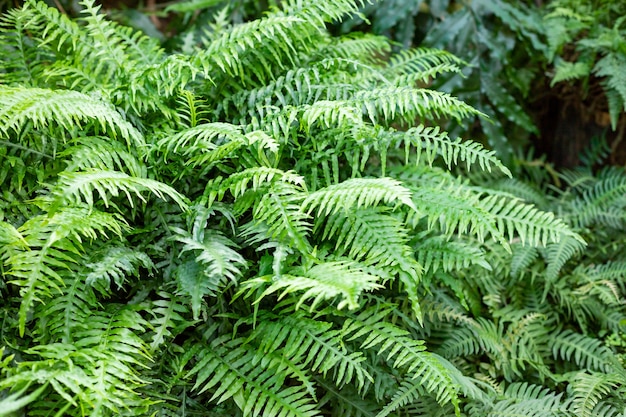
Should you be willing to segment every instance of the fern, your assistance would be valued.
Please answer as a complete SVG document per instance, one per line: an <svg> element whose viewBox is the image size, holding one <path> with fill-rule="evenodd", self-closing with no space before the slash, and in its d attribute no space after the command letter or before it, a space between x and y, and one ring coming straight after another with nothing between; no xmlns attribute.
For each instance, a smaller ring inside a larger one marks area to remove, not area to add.
<svg viewBox="0 0 626 417"><path fill-rule="evenodd" d="M444 130L463 119L484 118L484 107L473 107L449 93L431 88L446 72L461 73L467 63L447 52L422 48L396 54L386 38L355 33L337 38L327 28L366 5L362 1L273 1L260 19L251 13L261 9L252 2L195 1L168 6L172 21L182 21L179 34L163 43L114 21L93 0L80 1L75 19L36 0L28 0L23 8L6 13L0 25L0 182L0 333L6 345L0 364L0 411L37 415L160 415L273 416L497 415L508 412L535 415L542 406L552 414L594 410L610 414L623 404L605 388L623 389L622 366L601 337L621 331L622 262L607 263L619 250L623 238L604 246L591 228L610 224L619 236L620 172L563 174L564 192L542 185L524 186L519 164L512 170L478 141L462 140ZM591 373L599 378L595 395L583 399L581 384L564 376ZM497 3L493 12L523 33L522 16ZM494 87L489 96L498 102L500 91Z"/></svg>

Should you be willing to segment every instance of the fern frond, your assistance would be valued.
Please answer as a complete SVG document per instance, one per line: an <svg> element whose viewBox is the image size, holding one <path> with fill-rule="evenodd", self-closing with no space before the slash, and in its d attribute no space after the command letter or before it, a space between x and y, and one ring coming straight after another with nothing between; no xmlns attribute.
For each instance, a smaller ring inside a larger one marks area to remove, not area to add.
<svg viewBox="0 0 626 417"><path fill-rule="evenodd" d="M394 368L402 368L414 380L419 380L419 384L428 392L434 394L441 405L450 402L455 406L458 415L459 407L458 390L445 366L440 363L437 356L425 350L423 341L414 339L409 332L381 319L390 313L391 308L384 308L379 311L372 309L367 310L355 317L346 319L342 331L347 340L361 340L361 349L377 349L377 355L386 355L386 360L392 362ZM405 391L401 390L401 394L386 407L387 414L393 411L411 398L412 394L418 393L419 389L414 386L416 382L408 382L404 385Z"/></svg>
<svg viewBox="0 0 626 417"><path fill-rule="evenodd" d="M126 224L117 216L81 207L68 207L60 209L52 215L42 215L31 218L17 230L23 237L29 248L24 249L23 242L19 242L14 246L6 246L2 251L2 255L8 268L8 274L11 279L11 283L19 287L22 299L19 314L19 334L24 335L27 314L35 302L52 297L54 292L60 292L65 282L61 275L73 269L73 265L79 261L78 256L82 251L82 238L96 239L100 235L106 236L107 232L121 236Z"/></svg>
<svg viewBox="0 0 626 417"><path fill-rule="evenodd" d="M251 295L254 290L269 283L270 284L257 299L255 303L259 302L263 297L276 292L282 291L278 298L279 300L289 294L305 291L300 297L295 307L296 309L309 300L313 299L309 309L313 311L321 301L338 297L340 300L336 307L339 311L346 306L352 311L360 306L359 298L364 291L372 291L383 287L378 282L380 278L370 274L360 268L356 262L350 261L323 262L310 268L302 267L290 270L278 277L270 276L259 277L242 283L240 293L246 291Z"/></svg>
<svg viewBox="0 0 626 417"><path fill-rule="evenodd" d="M545 251L545 257L548 265L545 273L546 279L550 282L555 280L565 263L573 257L582 253L586 245L579 240L571 236L563 236L559 242L548 244Z"/></svg>
<svg viewBox="0 0 626 417"><path fill-rule="evenodd" d="M397 391L391 399L391 400L375 417L385 417L397 410L415 401L422 396L426 394L425 388L420 384L412 380L407 379L400 384Z"/></svg>
<svg viewBox="0 0 626 417"><path fill-rule="evenodd" d="M505 198L495 195L480 200L480 205L494 216L499 233L504 236L508 235L510 241L517 234L522 243L534 246L545 246L550 242L557 242L563 237L570 237L584 245L582 237L575 233L560 219L550 212L543 212L531 205L522 203L518 200Z"/></svg>
<svg viewBox="0 0 626 417"><path fill-rule="evenodd" d="M508 386L503 395L504 399L498 401L484 411L488 417L502 417L516 415L521 415L529 417L556 417L564 415L567 412L566 407L567 403L563 399L563 393L557 394L542 386L529 384L525 383L514 383Z"/></svg>
<svg viewBox="0 0 626 417"><path fill-rule="evenodd" d="M576 415L582 417L590 417L597 416L596 408L600 403L602 399L608 397L613 391L617 384L621 379L616 377L616 375L596 372L587 373L585 372L578 372L572 376L570 388L572 389L572 400L571 411Z"/></svg>
<svg viewBox="0 0 626 417"><path fill-rule="evenodd" d="M160 298L153 300L149 309L152 318L148 320L149 326L152 330L150 346L150 351L153 352L158 348L182 332L186 328L195 323L184 318L190 310L176 297L163 291L157 294Z"/></svg>
<svg viewBox="0 0 626 417"><path fill-rule="evenodd" d="M145 383L139 376L139 369L145 366L142 362L150 359L145 352L145 345L137 333L143 332L145 322L138 313L128 308L113 306L108 312L92 312L82 324L76 327L74 344L52 343L32 347L25 353L39 360L25 361L18 364L19 371L12 376L0 381L0 387L4 389L13 385L20 386L29 381L45 380L51 383L45 398L41 400L44 404L34 403L33 408L45 407L45 403L52 403L52 409L67 411L71 409L70 415L78 415L75 411L121 414L126 413L145 413L151 402L140 395L137 390Z"/></svg>
<svg viewBox="0 0 626 417"><path fill-rule="evenodd" d="M210 401L217 400L221 402L233 398L244 415L263 416L304 416L309 417L321 415L304 389L297 385L282 389L275 389L283 385L284 374L276 371L277 362L261 363L256 360L257 352L250 346L245 344L243 339L226 340L222 337L214 340L211 344L203 347L197 354L197 364L187 373L187 377L195 377L194 390L199 390L199 394L211 389L213 393Z"/></svg>
<svg viewBox="0 0 626 417"><path fill-rule="evenodd" d="M626 203L624 196L626 192L626 175L616 169L607 169L599 175L600 179L591 187L587 187L581 196L575 199L572 203L572 212L569 216L573 224L578 228L582 228L596 222L602 221L604 212L610 211L613 207L622 209Z"/></svg>
<svg viewBox="0 0 626 417"><path fill-rule="evenodd" d="M385 209L378 208L358 209L346 216L341 212L327 218L322 238L336 238L335 252L340 255L347 254L351 258L358 260L369 266L374 266L389 271L391 275L400 279L416 313L419 313L419 301L417 297L417 287L423 272L422 266L416 261L413 251L407 244L408 240L407 232L403 224L396 218L385 213Z"/></svg>
<svg viewBox="0 0 626 417"><path fill-rule="evenodd" d="M561 59L557 59L555 65L555 73L550 83L551 87L562 81L569 81L588 77L591 71L591 67L590 63L585 61L573 62L565 61Z"/></svg>
<svg viewBox="0 0 626 417"><path fill-rule="evenodd" d="M186 198L171 187L161 182L150 179L131 176L122 172L93 169L78 172L60 172L58 178L58 182L50 190L52 210L66 203L79 204L84 200L89 207L94 207L98 200L94 198L97 194L107 208L110 202L110 196L115 197L125 195L132 208L136 205L133 196L143 202L147 202L142 192L149 191L159 198L164 200L166 196L172 199L182 210L186 210L188 205Z"/></svg>
<svg viewBox="0 0 626 417"><path fill-rule="evenodd" d="M146 177L146 167L122 143L103 137L89 136L91 137L82 137L72 140L69 146L59 153L59 156L68 158L66 171L76 171L92 169L97 169L107 171L117 171L126 172L130 175L136 177Z"/></svg>
<svg viewBox="0 0 626 417"><path fill-rule="evenodd" d="M145 147L145 142L140 132L130 123L110 104L95 97L69 90L54 90L35 88L13 87L0 85L0 128L0 133L4 136L10 136L9 132L20 133L29 122L35 129L58 126L69 132L73 132L77 128L96 130L100 129L115 137L119 134L127 143L128 147Z"/></svg>
<svg viewBox="0 0 626 417"><path fill-rule="evenodd" d="M178 267L176 277L179 289L177 294L191 297L191 302L194 320L199 318L200 306L202 298L207 295L216 296L226 284L231 283L236 284L238 277L242 274L242 270L247 264L246 260L236 251L237 245L218 231L211 231L200 237L196 237L183 230L176 228L172 228L174 235L172 239L182 244L181 255L189 251L195 254L194 261L188 260Z"/></svg>
<svg viewBox="0 0 626 417"><path fill-rule="evenodd" d="M3 52L3 58L0 62L0 71L2 84L13 85L19 84L31 87L40 86L40 80L46 65L42 65L46 58L50 59L52 55L45 46L33 41L29 35L29 31L41 31L44 22L36 18L32 10L27 3L23 8L10 10L0 16L0 48Z"/></svg>
<svg viewBox="0 0 626 417"><path fill-rule="evenodd" d="M107 295L112 291L110 290L112 281L116 284L118 288L122 288L128 276L139 277L139 267L143 268L151 272L155 267L153 262L144 252L132 249L125 246L108 246L101 252L93 254L85 266L89 272L85 275L85 284L93 287L101 293Z"/></svg>
<svg viewBox="0 0 626 417"><path fill-rule="evenodd" d="M620 96L623 102L626 103L626 76L620 69L626 65L626 57L623 53L615 52L608 54L599 60L594 67L594 72L601 77L606 77L606 83L607 87L616 91ZM626 111L626 107L624 107L623 111Z"/></svg>
<svg viewBox="0 0 626 417"><path fill-rule="evenodd" d="M431 167L437 158L442 158L445 164L450 168L460 162L465 162L468 169L477 162L481 169L490 172L495 167L509 177L513 176L510 171L497 157L494 151L488 150L478 143L467 140L463 141L459 138L452 140L445 131L441 131L438 126L430 127L421 124L409 129L405 132L394 132L390 134L385 130L379 131L377 139L386 142L389 147L404 145L405 151L405 163L410 163L411 149L415 148L415 163L419 165L425 163Z"/></svg>
<svg viewBox="0 0 626 417"><path fill-rule="evenodd" d="M390 51L390 47L388 38L368 33L363 34L347 34L337 38L330 38L324 46L316 52L315 56L321 59L329 57L334 58L340 58L350 60L357 60L366 64L375 64L380 63L380 56L386 56Z"/></svg>
<svg viewBox="0 0 626 417"><path fill-rule="evenodd" d="M418 89L406 87L383 87L357 92L351 100L349 104L361 106L364 112L374 124L385 124L385 122L391 122L398 117L409 126L415 124L415 120L433 120L445 117L450 117L459 120L471 116L487 116L472 107L448 94L429 89Z"/></svg>
<svg viewBox="0 0 626 417"><path fill-rule="evenodd" d="M302 202L302 209L309 214L317 209L316 216L329 216L341 211L345 213L358 209L376 206L382 203L397 206L404 205L415 210L415 206L411 198L411 191L403 185L400 181L389 178L358 178L347 180L310 193Z"/></svg>
<svg viewBox="0 0 626 417"><path fill-rule="evenodd" d="M415 74L422 82L428 82L442 72L460 72L460 66L468 65L463 60L446 51L429 48L417 48L402 51L392 56L387 67L383 71L390 79L404 75Z"/></svg>
<svg viewBox="0 0 626 417"><path fill-rule="evenodd" d="M512 254L510 267L511 273L514 277L523 276L524 272L535 262L540 252L534 247L525 245L517 244L511 245L512 250ZM561 245L558 243L554 245ZM562 240L568 240L566 238ZM551 247L551 243L548 247Z"/></svg>
<svg viewBox="0 0 626 417"><path fill-rule="evenodd" d="M440 267L446 272L468 268L471 265L477 265L488 270L493 270L487 260L484 251L477 247L460 241L450 241L439 236L427 238L417 243L416 250L416 255L418 262L424 267L424 273L430 272L435 273Z"/></svg>
<svg viewBox="0 0 626 417"><path fill-rule="evenodd" d="M271 187L263 196L253 210L254 223L261 223L267 226L267 238L288 243L298 250L303 254L309 254L312 252L308 237L311 228L310 217L300 209L304 195L295 187L289 184L274 182Z"/></svg>
<svg viewBox="0 0 626 417"><path fill-rule="evenodd" d="M326 376L332 370L332 378L335 384L340 387L353 381L359 389L363 388L366 381L373 382L373 378L362 364L366 358L362 352L348 352L343 341L343 332L336 330L331 330L331 324L320 320L313 320L301 314L293 314L273 320L266 319L259 322L252 336L259 342L259 352L274 351L280 349L285 357L302 367Z"/></svg>
<svg viewBox="0 0 626 417"><path fill-rule="evenodd" d="M573 359L574 363L581 368L591 371L596 371L610 373L616 364L613 354L601 341L595 338L576 333L571 330L564 330L553 338L552 352L554 357L569 361Z"/></svg>

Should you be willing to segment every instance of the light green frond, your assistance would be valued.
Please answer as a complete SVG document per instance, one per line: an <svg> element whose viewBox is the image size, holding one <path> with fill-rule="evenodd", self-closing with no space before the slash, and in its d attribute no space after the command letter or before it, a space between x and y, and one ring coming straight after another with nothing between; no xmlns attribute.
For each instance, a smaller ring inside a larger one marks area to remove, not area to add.
<svg viewBox="0 0 626 417"><path fill-rule="evenodd" d="M626 76L621 69L626 65L626 55L623 53L613 52L608 54L599 60L594 67L594 71L598 77L606 77L606 86L611 89L615 90L620 96L623 102L626 103ZM624 107L623 111L626 111L626 107Z"/></svg>
<svg viewBox="0 0 626 417"><path fill-rule="evenodd" d="M389 40L385 37L369 33L365 34L348 34L338 38L334 38L326 45L316 53L322 58L328 57L337 58L342 58L350 60L355 59L362 62L374 64L380 62L380 56L384 56L390 52Z"/></svg>
<svg viewBox="0 0 626 417"><path fill-rule="evenodd" d="M238 198L248 191L254 192L271 184L276 181L281 181L305 188L304 178L292 171L283 171L277 168L265 167L254 167L239 171L225 178L218 177L208 182L204 194L208 198L209 204L216 200L221 201L228 190L234 198Z"/></svg>
<svg viewBox="0 0 626 417"><path fill-rule="evenodd" d="M299 67L289 70L284 74L258 88L242 91L232 96L227 97L221 104L224 112L230 113L230 105L235 106L235 112L262 115L259 111L259 107L282 106L303 106L307 104L313 104L321 100L346 100L357 88L350 84L350 75L344 74L358 63L340 58L325 58L307 67Z"/></svg>
<svg viewBox="0 0 626 417"><path fill-rule="evenodd" d="M107 171L117 171L126 172L130 175L136 177L146 177L146 166L140 162L137 156L133 155L122 143L103 137L91 136L89 137L81 137L71 141L69 146L59 153L59 156L68 158L66 171L77 171L91 169L97 169Z"/></svg>
<svg viewBox="0 0 626 417"><path fill-rule="evenodd" d="M448 52L443 50L428 48L417 48L402 51L392 56L388 65L383 72L391 79L405 75L417 75L422 82L429 82L431 78L443 72L460 72L460 67L467 65L463 60Z"/></svg>
<svg viewBox="0 0 626 417"><path fill-rule="evenodd" d="M528 417L559 417L565 415L567 403L563 399L563 393L557 394L542 386L529 384L525 383L514 383L508 386L504 393L503 398L496 402L490 407L483 410L485 416L492 417L501 417L518 415Z"/></svg>
<svg viewBox="0 0 626 417"><path fill-rule="evenodd" d="M267 226L267 238L287 243L304 254L310 254L312 251L308 238L311 227L310 216L301 210L302 201L304 197L304 193L300 192L297 188L287 183L281 182L282 183L275 182L254 207L253 214L255 223L261 223Z"/></svg>
<svg viewBox="0 0 626 417"><path fill-rule="evenodd" d="M32 218L17 229L24 239L11 246L4 246L2 253L10 282L18 287L22 298L19 314L19 323L20 335L24 334L27 315L34 303L52 297L55 292L62 292L61 287L66 285L62 275L72 271L80 260L83 238L95 239L108 233L121 235L125 225L118 216L78 207L60 209L52 215L41 215ZM24 247L24 241L29 246Z"/></svg>
<svg viewBox="0 0 626 417"><path fill-rule="evenodd" d="M614 374L610 374L594 372L590 373L583 372L579 372L571 376L572 403L571 408L571 412L580 417L593 417L598 416L596 408L604 398L608 397L614 390L618 381L623 383L623 379L621 379Z"/></svg>
<svg viewBox="0 0 626 417"><path fill-rule="evenodd" d="M358 91L351 100L349 104L361 106L363 111L374 124L383 124L392 122L398 118L410 126L415 124L415 120L434 120L447 117L460 120L469 116L487 116L467 104L448 94L433 90L405 87L382 87L369 90Z"/></svg>
<svg viewBox="0 0 626 417"><path fill-rule="evenodd" d="M428 395L422 384L410 379L406 379L400 384L396 393L392 398L390 402L386 404L384 408L375 416L378 417L385 417L389 415L400 408L412 403L424 395Z"/></svg>
<svg viewBox="0 0 626 417"><path fill-rule="evenodd" d="M223 402L232 398L245 415L271 417L306 417L321 416L315 405L303 386L297 385L289 387L282 387L283 383L282 373L276 371L277 362L259 363L256 359L257 352L250 346L244 344L242 339L236 339L218 344L219 338L214 343L205 347L198 353L196 365L188 372L187 377L195 377L194 389L201 393L209 390L213 393L210 401Z"/></svg>
<svg viewBox="0 0 626 417"><path fill-rule="evenodd" d="M600 179L592 186L586 188L581 196L575 199L572 203L572 212L569 216L575 227L581 228L598 222L602 223L604 213L614 208L622 209L626 204L626 175L616 169L607 169L598 175Z"/></svg>
<svg viewBox="0 0 626 417"><path fill-rule="evenodd" d="M149 326L151 330L150 339L150 352L153 352L178 335L186 328L194 324L194 322L190 321L185 317L190 310L181 302L182 300L161 290L158 294L159 298L153 300L149 311L152 317L148 319Z"/></svg>
<svg viewBox="0 0 626 417"><path fill-rule="evenodd" d="M257 71L255 75L265 80L273 78L272 72L274 68L284 68L283 62L293 64L293 60L298 54L294 44L304 45L306 39L311 37L310 28L305 27L304 21L300 17L271 14L264 18L234 26L227 32L210 43L206 49L198 52L194 58L193 66L203 68L204 74L213 77L215 71L220 71L232 77L239 77L244 86L252 82L245 80L251 76L247 73L245 64L252 65Z"/></svg>
<svg viewBox="0 0 626 417"><path fill-rule="evenodd" d="M103 251L92 254L89 260L85 265L88 271L85 277L85 284L93 287L100 292L104 294L110 294L112 281L121 289L129 276L139 277L139 269L142 268L152 273L155 267L152 261L144 252L132 249L125 246L107 246Z"/></svg>
<svg viewBox="0 0 626 417"><path fill-rule="evenodd" d="M506 245L506 241L497 228L492 215L479 202L480 194L458 184L432 183L427 183L413 188L413 200L417 208L418 215L409 214L407 220L409 224L416 225L423 217L427 217L429 228L433 229L438 226L445 235L451 236L456 233L461 235L466 233L476 237L481 243L490 234L500 243Z"/></svg>
<svg viewBox="0 0 626 417"><path fill-rule="evenodd" d="M501 196L493 195L480 200L479 205L493 216L499 233L503 236L507 236L510 241L517 235L523 244L534 246L545 246L551 242L558 242L564 237L570 237L584 245L582 237L575 233L560 219L556 217L553 213L540 211L533 205L523 203L519 200L499 197Z"/></svg>
<svg viewBox="0 0 626 417"><path fill-rule="evenodd" d="M32 124L34 129L50 128L58 126L69 132L73 132L77 128L102 129L115 137L119 134L127 143L128 147L144 147L144 140L140 132L130 123L110 104L96 97L69 90L52 90L36 88L31 88L0 86L0 133L4 136L10 136L10 132L21 132L27 124Z"/></svg>
<svg viewBox="0 0 626 417"><path fill-rule="evenodd" d="M453 241L447 240L439 236L427 238L418 242L416 248L416 256L417 260L424 268L424 273L430 272L435 273L440 267L446 272L456 270L465 269L472 265L477 265L488 270L492 269L483 250L476 246L460 241Z"/></svg>
<svg viewBox="0 0 626 417"><path fill-rule="evenodd" d="M41 19L37 19L31 7L27 4L23 8L10 10L0 16L0 48L3 54L3 58L0 62L0 72L3 84L19 84L30 87L40 86L41 75L46 66L41 64L40 59L51 54L45 46L34 45L29 35L30 31L40 31L45 23Z"/></svg>
<svg viewBox="0 0 626 417"><path fill-rule="evenodd" d="M383 204L390 205L397 207L403 205L415 210L415 206L411 198L411 191L399 181L391 178L357 178L344 181L338 184L334 184L309 194L302 203L302 209L310 214L317 209L317 216L326 216L334 214L340 211L347 213L351 211Z"/></svg>
<svg viewBox="0 0 626 417"><path fill-rule="evenodd" d="M417 295L417 287L422 275L422 267L416 260L412 248L407 245L408 239L407 230L400 220L387 214L384 209L376 208L354 210L346 216L341 211L327 218L323 231L323 238L335 239L335 253L347 256L360 261L365 264L386 270L392 276L400 279L416 313L419 318L419 301Z"/></svg>
<svg viewBox="0 0 626 417"><path fill-rule="evenodd" d="M425 350L423 341L414 339L409 332L381 319L390 313L390 309L386 308L379 311L373 309L367 310L353 318L349 318L345 321L342 331L347 340L360 340L362 349L376 349L379 355L384 355L394 368L402 368L413 382L407 382L403 385L404 389L385 409L387 415L410 400L414 394L419 393L419 389L413 385L417 384L422 385L426 392L433 394L441 405L450 402L455 406L458 415L459 409L458 387L453 381L447 368L439 361L439 357Z"/></svg>
<svg viewBox="0 0 626 417"><path fill-rule="evenodd" d="M553 338L552 349L553 356L568 361L572 361L581 368L591 371L610 372L616 363L612 352L598 339L568 330L564 330L558 334Z"/></svg>
<svg viewBox="0 0 626 417"><path fill-rule="evenodd" d="M303 291L295 307L296 309L311 299L310 311L314 310L321 301L340 297L336 307L339 310L347 306L350 311L360 306L360 296L365 291L372 291L383 287L378 282L380 278L370 274L360 268L356 262L350 261L337 261L318 264L310 268L299 267L277 277L273 276L266 276L253 279L242 283L240 292L248 291L249 296L258 288L270 284L254 303L260 302L261 298L280 291L279 300L289 294L294 294Z"/></svg>
<svg viewBox="0 0 626 417"><path fill-rule="evenodd" d="M421 124L404 132L394 132L390 135L385 131L380 132L383 140L387 141L389 147L398 147L403 145L405 150L405 160L408 165L413 148L415 151L415 164L427 163L431 167L437 158L442 158L449 169L460 162L464 162L468 168L477 163L481 169L490 172L493 166L511 178L511 172L496 156L494 151L488 150L478 143L458 138L454 140L450 139L446 131L441 131L438 126L430 127Z"/></svg>
<svg viewBox="0 0 626 417"><path fill-rule="evenodd" d="M510 263L511 273L514 277L521 277L533 263L537 260L539 253L537 248L519 243L511 245L512 250L511 265ZM560 245L560 243L556 243L555 245ZM548 247L551 247L551 243Z"/></svg>
<svg viewBox="0 0 626 417"><path fill-rule="evenodd" d="M566 235L561 237L560 241L548 244L545 250L545 257L548 265L545 272L545 277L549 282L554 281L565 264L569 260L573 257L582 253L586 245L584 242L572 236Z"/></svg>
<svg viewBox="0 0 626 417"><path fill-rule="evenodd" d="M36 313L49 318L45 323L45 328L40 329L42 340L59 341L63 343L74 343L74 332L87 321L89 317L98 306L96 297L92 289L83 282L82 277L77 276L71 277L64 277L64 285L61 293L56 294L40 307L35 308Z"/></svg>
<svg viewBox="0 0 626 417"><path fill-rule="evenodd" d="M135 206L135 198L145 203L146 199L142 193L147 191L164 200L167 196L177 203L182 210L186 210L188 204L185 197L179 193L173 188L161 182L146 178L134 177L119 171L114 171L90 169L85 171L75 172L61 172L58 177L58 181L50 190L52 209L69 203L74 204L80 204L83 200L90 208L95 206L99 198L107 208L111 202L109 198L124 195L131 206Z"/></svg>
<svg viewBox="0 0 626 417"><path fill-rule="evenodd" d="M586 61L570 62L561 59L557 59L555 63L555 73L550 83L551 87L562 81L569 81L588 77L591 71L591 63Z"/></svg>
<svg viewBox="0 0 626 417"><path fill-rule="evenodd" d="M200 153L208 152L212 151L225 142L231 142L240 143L245 141L241 127L227 123L207 123L185 129L171 137L165 137L157 142L157 148L163 153L166 161L170 152L188 157Z"/></svg>
<svg viewBox="0 0 626 417"><path fill-rule="evenodd" d="M175 275L178 286L178 294L190 297L194 320L199 318L201 303L204 296L216 296L227 284L236 284L238 279L248 262L236 251L237 245L219 232L211 230L202 237L195 237L181 229L173 228L174 235L172 239L182 244L181 255L188 251L195 255L193 260L187 259L177 267Z"/></svg>
<svg viewBox="0 0 626 417"><path fill-rule="evenodd" d="M253 335L260 345L258 351L276 351L280 349L285 357L302 367L326 376L330 371L334 382L338 387L351 382L355 383L358 388L362 389L367 381L373 382L373 378L365 368L363 363L366 359L362 352L348 352L343 341L342 332L330 329L330 323L319 320L312 320L297 313L274 320L263 320L259 322Z"/></svg>
<svg viewBox="0 0 626 417"><path fill-rule="evenodd" d="M43 403L53 403L53 408L72 411L66 415L79 415L74 412L79 410L94 415L99 415L131 413L145 413L150 403L148 399L142 397L137 390L146 383L139 377L139 370L145 366L142 362L151 360L145 352L145 345L137 333L143 332L145 322L138 313L119 305L106 312L92 312L81 325L76 327L74 344L55 343L43 344L32 347L26 353L35 360L21 362L17 365L19 370L14 376L0 380L0 390L15 386L22 386L29 381L45 380L51 383ZM34 410L46 404L34 404Z"/></svg>

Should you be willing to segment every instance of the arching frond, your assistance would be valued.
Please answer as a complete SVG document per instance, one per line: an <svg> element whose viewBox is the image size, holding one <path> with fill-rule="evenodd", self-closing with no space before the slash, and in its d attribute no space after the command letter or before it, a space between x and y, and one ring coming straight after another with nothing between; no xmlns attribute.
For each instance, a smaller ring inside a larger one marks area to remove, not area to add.
<svg viewBox="0 0 626 417"><path fill-rule="evenodd" d="M60 292L65 283L62 274L72 270L74 265L79 261L82 250L82 238L94 238L109 233L121 235L125 225L118 216L81 207L69 207L60 209L51 216L41 215L31 219L16 230L22 235L23 240L16 241L14 245L6 245L1 249L0 258L4 259L10 281L20 289L22 299L19 314L19 334L24 335L27 314L34 303L52 297L55 292Z"/></svg>
<svg viewBox="0 0 626 417"><path fill-rule="evenodd" d="M265 285L270 284L261 294L255 302L259 302L261 298L273 293L280 292L279 300L288 294L304 291L296 305L296 310L302 304L313 299L309 308L312 312L321 301L338 297L340 301L336 304L339 310L347 306L351 310L360 307L359 298L364 291L371 291L382 287L378 282L380 278L370 274L359 267L358 263L351 261L324 262L309 268L295 268L277 277L273 276L264 276L247 281L242 284L240 292L248 291L251 295L253 290Z"/></svg>
<svg viewBox="0 0 626 417"><path fill-rule="evenodd" d="M570 330L564 330L553 338L552 353L555 358L561 358L567 361L573 360L575 364L583 369L591 371L610 372L616 364L612 352L597 339L576 333Z"/></svg>
<svg viewBox="0 0 626 417"><path fill-rule="evenodd" d="M590 417L599 415L596 408L600 403L602 399L608 397L614 390L618 382L623 382L623 378L619 378L614 374L608 374L595 372L589 373L583 372L579 372L572 376L572 381L571 388L573 392L571 411L578 416L585 417Z"/></svg>
<svg viewBox="0 0 626 417"><path fill-rule="evenodd" d="M383 416L392 412L398 407L408 403L421 390L414 385L419 384L428 392L434 395L440 404L451 402L459 414L458 388L454 383L447 369L439 361L437 356L425 351L423 341L413 339L408 332L380 319L389 314L390 308L377 311L371 309L345 321L342 332L348 340L361 340L361 348L372 349L376 348L378 355L385 355L387 360L396 368L403 368L412 381L402 384L400 392L385 409Z"/></svg>
<svg viewBox="0 0 626 417"><path fill-rule="evenodd" d="M232 398L244 415L261 416L288 416L292 417L301 416L321 416L310 396L303 385L295 385L288 387L283 387L285 376L280 370L281 363L277 360L262 361L256 350L252 346L245 344L243 339L224 340L224 338L217 338L211 343L203 347L195 354L196 360L195 366L187 373L186 378L195 377L195 383L193 389L201 393L209 390L212 394L210 401L223 402Z"/></svg>
<svg viewBox="0 0 626 417"><path fill-rule="evenodd" d="M79 172L60 172L57 184L50 189L53 209L66 203L80 204L83 200L90 208L95 206L98 196L108 208L110 201L110 196L115 197L125 195L130 205L135 206L134 197L143 202L147 201L141 193L147 190L163 200L167 196L177 203L181 209L185 210L187 206L186 198L171 187L163 183L150 179L131 176L122 172L93 169Z"/></svg>
<svg viewBox="0 0 626 417"><path fill-rule="evenodd" d="M434 273L440 268L447 272L466 268L472 265L477 265L488 270L492 269L486 258L485 253L478 247L459 241L448 241L441 237L437 236L428 238L418 242L416 249L416 257L418 261L424 268L425 273L430 272Z"/></svg>
<svg viewBox="0 0 626 417"><path fill-rule="evenodd" d="M58 126L69 132L73 131L77 128L87 128L104 131L115 137L119 134L126 141L128 146L144 146L144 140L140 132L119 113L112 105L93 96L89 96L75 91L52 90L46 89L0 86L0 133L4 136L8 136L10 132L20 133L28 123L36 129L46 128L50 126Z"/></svg>
<svg viewBox="0 0 626 417"><path fill-rule="evenodd" d="M323 321L308 319L301 314L297 314L272 320L264 320L259 322L253 334L259 344L259 352L274 351L280 349L285 357L302 367L323 375L331 373L334 383L339 387L353 381L358 389L362 389L367 381L373 382L373 378L364 366L365 356L361 351L349 352L343 342L343 332L331 329L331 324Z"/></svg>
<svg viewBox="0 0 626 417"><path fill-rule="evenodd" d="M342 211L346 212L379 205L383 203L389 205L405 205L410 208L416 209L411 199L411 192L399 181L389 178L360 178L347 180L335 185L321 189L309 194L302 203L302 208L311 214L317 207L317 216L323 215L327 216Z"/></svg>
<svg viewBox="0 0 626 417"><path fill-rule="evenodd" d="M545 274L548 281L554 281L557 277L563 266L573 257L581 253L584 249L585 245L582 241L571 236L563 236L558 242L549 244L546 248L546 260L548 264Z"/></svg>

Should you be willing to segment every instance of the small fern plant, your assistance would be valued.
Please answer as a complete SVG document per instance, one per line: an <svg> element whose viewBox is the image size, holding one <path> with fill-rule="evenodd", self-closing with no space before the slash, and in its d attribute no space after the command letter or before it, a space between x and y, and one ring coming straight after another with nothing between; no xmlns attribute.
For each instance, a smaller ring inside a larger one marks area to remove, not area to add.
<svg viewBox="0 0 626 417"><path fill-rule="evenodd" d="M393 56L386 38L357 34L334 38L324 28L364 5L357 1L288 0L258 19L243 23L231 22L228 1L214 10L204 30L180 34L181 43L166 51L156 40L107 19L92 0L81 1L82 15L74 20L39 1L30 0L2 16L0 40L0 176L1 344L0 415L137 416L141 415L278 416L498 415L503 399L529 414L543 403L565 410L555 394L537 385L574 355L577 362L566 369L588 369L582 385L571 385L575 393L605 374L600 392L620 383L622 375L607 355L582 356L570 346L579 344L596 353L596 342L563 327L555 361L541 366L537 355L551 348L542 342L538 352L509 346L520 340L531 347L540 313L512 322L480 317L468 292L481 274L497 274L500 260L518 250L550 250L558 244L575 251L585 242L566 222L509 191L465 180L469 169L491 179L510 178L511 173L491 152L475 142L454 138L438 127L441 120L480 115L477 110L447 94L419 86L444 71L460 71L464 62L440 50L414 49ZM479 354L502 373L479 379L462 355ZM464 323L456 333L445 327L444 318ZM544 373L524 383L524 369ZM461 332L473 332L474 339L463 340ZM511 382L504 392L496 383Z"/></svg>

